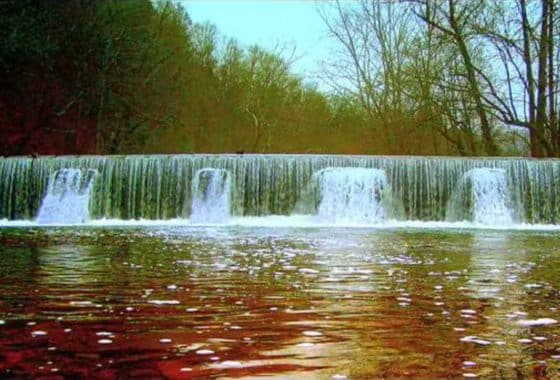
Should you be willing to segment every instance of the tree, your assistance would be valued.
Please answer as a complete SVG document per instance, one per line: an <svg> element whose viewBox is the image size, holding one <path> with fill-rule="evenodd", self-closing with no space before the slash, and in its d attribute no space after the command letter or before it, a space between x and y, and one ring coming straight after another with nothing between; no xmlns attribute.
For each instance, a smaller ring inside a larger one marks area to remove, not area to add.
<svg viewBox="0 0 560 380"><path fill-rule="evenodd" d="M474 108L479 119L480 128L486 153L494 156L499 153L499 149L494 140L489 116L483 100L483 90L481 86L479 77L481 71L474 61L472 54L472 49L469 45L470 39L475 36L469 30L472 21L479 17L484 12L485 0L479 0L467 2L460 2L456 0L448 0L445 7L442 2L436 1L426 0L424 4L425 8L430 7L433 11L418 14L420 18L453 42L462 61L462 67L467 86L467 90L474 103Z"/></svg>
<svg viewBox="0 0 560 380"><path fill-rule="evenodd" d="M435 39L432 27L425 32L413 13L416 8L406 3L396 3L363 0L349 5L337 1L333 7L322 10L322 16L331 35L339 42L342 50L327 75L337 93L342 96L356 97L367 116L369 127L378 140L383 141L376 149L393 154L428 154L449 152L448 148L442 148L442 137L449 142L455 142L450 132L450 128L441 117L441 105L437 100L437 85L441 84L442 72L446 66L445 57L435 54L443 45ZM459 146L459 153L466 153Z"/></svg>
<svg viewBox="0 0 560 380"><path fill-rule="evenodd" d="M491 113L504 124L527 130L529 134L530 154L535 157L560 155L557 142L557 127L558 57L557 37L554 33L558 21L556 5L553 0L528 1L518 0L515 3L492 3L486 13L486 17L473 26L477 35L486 42L487 49L493 51L496 57L494 64L500 74L492 76L479 68L480 80L485 84L487 91L484 95L484 102Z"/></svg>

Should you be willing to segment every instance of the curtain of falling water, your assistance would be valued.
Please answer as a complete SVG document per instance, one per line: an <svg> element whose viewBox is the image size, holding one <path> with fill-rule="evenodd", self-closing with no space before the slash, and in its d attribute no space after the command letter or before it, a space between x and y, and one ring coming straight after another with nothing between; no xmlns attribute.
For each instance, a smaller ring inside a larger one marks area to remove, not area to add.
<svg viewBox="0 0 560 380"><path fill-rule="evenodd" d="M290 214L301 195L308 186L314 172L331 167L375 168L384 170L394 198L398 199L403 209L401 218L409 220L445 220L447 204L458 182L467 171L476 168L499 168L505 171L514 206L528 223L560 223L560 160L496 159L477 159L421 157L345 156L329 155L148 155L144 156L98 156L27 158L0 158L0 218L15 219L31 219L36 217L41 200L45 193L49 176L60 168L95 169L99 174L95 179L90 205L92 218L147 219L164 219L190 216L191 209L191 181L198 170L205 168L225 169L230 173L232 184L232 211L234 215L251 215Z"/></svg>

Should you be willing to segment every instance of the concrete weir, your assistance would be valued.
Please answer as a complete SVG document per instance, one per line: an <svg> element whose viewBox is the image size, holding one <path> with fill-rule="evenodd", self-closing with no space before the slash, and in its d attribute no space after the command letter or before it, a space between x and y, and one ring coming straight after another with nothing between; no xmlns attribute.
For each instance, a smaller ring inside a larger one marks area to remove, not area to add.
<svg viewBox="0 0 560 380"><path fill-rule="evenodd" d="M148 220L189 219L192 215L202 221L211 212L221 213L219 218L303 214L314 215L318 218L373 223L379 223L387 219L407 221L467 221L484 224L502 223L560 224L560 161L513 158L392 157L376 156L305 155L133 155L129 156L78 156L33 158L19 157L0 159L0 218L7 220L35 220L56 172L97 173L90 178L91 191L88 196L88 217L93 219ZM218 197L209 201L207 196Z"/></svg>

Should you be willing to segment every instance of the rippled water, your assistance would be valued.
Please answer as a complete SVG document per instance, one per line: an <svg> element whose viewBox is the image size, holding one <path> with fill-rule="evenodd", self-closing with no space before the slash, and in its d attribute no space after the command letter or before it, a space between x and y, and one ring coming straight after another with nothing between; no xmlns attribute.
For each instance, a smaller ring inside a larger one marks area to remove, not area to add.
<svg viewBox="0 0 560 380"><path fill-rule="evenodd" d="M252 377L340 379L365 379L385 377L426 377L555 378L560 367L560 327L557 323L560 298L560 237L553 232L463 230L445 231L400 229L388 230L330 228L168 227L0 229L0 370L3 377L164 378L235 378Z"/></svg>

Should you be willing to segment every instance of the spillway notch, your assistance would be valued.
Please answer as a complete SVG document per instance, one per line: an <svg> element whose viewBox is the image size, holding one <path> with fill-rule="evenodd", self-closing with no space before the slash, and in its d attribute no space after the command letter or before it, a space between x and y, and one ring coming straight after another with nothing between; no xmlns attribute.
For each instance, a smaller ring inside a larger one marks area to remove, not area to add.
<svg viewBox="0 0 560 380"><path fill-rule="evenodd" d="M222 223L227 221L231 215L231 177L228 171L223 169L208 168L204 168L197 171L192 182L192 202L190 220L194 223Z"/></svg>
<svg viewBox="0 0 560 380"><path fill-rule="evenodd" d="M89 209L89 205L93 184L98 172L92 169L84 169L66 168L55 171L49 178L46 192L43 198L35 221L39 224L78 224L87 222L90 218Z"/></svg>
<svg viewBox="0 0 560 380"><path fill-rule="evenodd" d="M369 224L385 221L390 213L390 201L391 196L385 170L370 168L332 167L319 170L312 175L310 189L304 196L303 202L304 206L300 205L298 211L305 210L313 210L318 221L329 223L346 223Z"/></svg>
<svg viewBox="0 0 560 380"><path fill-rule="evenodd" d="M505 169L481 167L472 169L466 172L459 181L449 202L447 208L447 219L451 221L467 220L478 224L489 225L508 225L513 224L516 218L516 212L510 188L507 178Z"/></svg>

